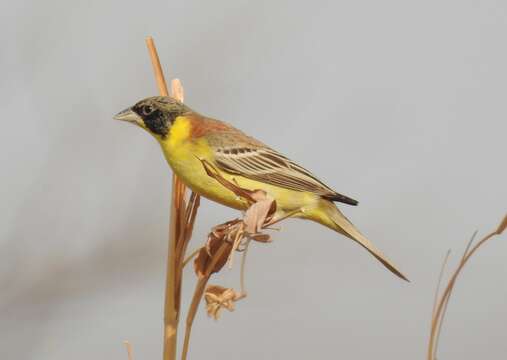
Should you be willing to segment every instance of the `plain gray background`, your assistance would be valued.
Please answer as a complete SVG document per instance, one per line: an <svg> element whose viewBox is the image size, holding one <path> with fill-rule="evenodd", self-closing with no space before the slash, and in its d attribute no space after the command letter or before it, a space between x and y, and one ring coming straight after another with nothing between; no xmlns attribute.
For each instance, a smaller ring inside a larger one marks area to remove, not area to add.
<svg viewBox="0 0 507 360"><path fill-rule="evenodd" d="M218 1L94 1L4 1L1 5L0 95L2 99L0 245L0 358L6 359L127 359L122 340L133 342L135 359L160 359L170 173L156 142L140 129L112 120L112 115L139 99L158 94L143 38L154 35L167 77L182 78L188 104L200 112L229 121L301 163L339 191L361 200L358 208L342 206L346 214L413 280L409 285L392 276L359 246L314 223L288 220L271 245L253 244L246 268L249 297L215 323L200 308L192 341L190 359L373 359L424 359L433 296L440 265L447 248L454 248L452 267L475 228L483 233L495 227L506 211L507 193L505 159L507 69L506 64L507 3L503 1ZM507 239L503 235L483 249L464 272L451 301L441 340L440 359L499 359L506 356ZM237 216L236 212L203 200L192 246L201 244L211 226ZM223 273L212 282L238 287L238 267ZM185 304L193 287L193 271L186 271Z"/></svg>

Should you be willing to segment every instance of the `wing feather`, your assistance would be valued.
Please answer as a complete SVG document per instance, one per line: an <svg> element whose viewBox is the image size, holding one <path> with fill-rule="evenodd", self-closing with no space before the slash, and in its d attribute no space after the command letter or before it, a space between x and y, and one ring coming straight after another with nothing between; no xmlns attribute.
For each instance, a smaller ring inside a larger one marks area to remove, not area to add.
<svg viewBox="0 0 507 360"><path fill-rule="evenodd" d="M350 204L356 205L357 201L337 193L319 180L308 171L277 152L269 148L252 146L250 147L224 147L216 148L215 157L217 166L226 172L243 176L250 179L278 186L297 191L310 192L318 195L333 201L339 201Z"/></svg>

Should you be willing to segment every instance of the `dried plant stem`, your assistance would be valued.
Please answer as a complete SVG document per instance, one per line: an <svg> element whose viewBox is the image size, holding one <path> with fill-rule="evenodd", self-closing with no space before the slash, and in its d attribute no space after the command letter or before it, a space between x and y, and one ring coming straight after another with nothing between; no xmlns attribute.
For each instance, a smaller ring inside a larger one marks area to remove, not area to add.
<svg viewBox="0 0 507 360"><path fill-rule="evenodd" d="M176 296L176 237L176 225L175 227L178 209L175 205L175 191L173 190L171 203L170 218L168 257L166 271L166 286L165 293L164 316L164 345L163 360L176 360L177 340L177 332L178 328L179 312L176 305L177 301ZM174 190L174 185L175 181L173 181L173 188Z"/></svg>
<svg viewBox="0 0 507 360"><path fill-rule="evenodd" d="M199 248L197 248L189 255L187 257L184 261L183 263L183 267L184 267L198 254L201 249Z"/></svg>
<svg viewBox="0 0 507 360"><path fill-rule="evenodd" d="M186 360L188 353L190 338L193 322L205 290L206 285L210 277L215 266L222 256L227 250L230 246L225 242L221 244L221 245L206 268L206 271L204 275L199 277L197 282L195 288L191 304L190 305L187 316L185 334L181 359Z"/></svg>
<svg viewBox="0 0 507 360"><path fill-rule="evenodd" d="M447 313L447 308L454 289L455 281L451 284L451 289L448 294L444 301L443 309L441 312L440 318L438 322L438 327L436 333L434 344L434 357L436 357L437 352L440 339L441 330ZM465 258L469 251L471 246L477 235L478 231L475 231L470 239L460 260L461 265L465 260ZM448 253L450 253L450 249Z"/></svg>
<svg viewBox="0 0 507 360"><path fill-rule="evenodd" d="M181 298L181 258L184 254L189 239L190 239L199 201L198 196L192 195L188 209L185 202L185 195L186 189L183 183L173 173L170 215L168 257L166 272L166 279L164 313L164 341L163 360L175 360L177 352L177 336ZM168 91L167 86L154 42L151 37L147 37L146 41L160 95L164 96L168 96ZM173 89L178 88L176 95L180 101L183 101L183 93L181 85L178 80L177 84L173 83Z"/></svg>
<svg viewBox="0 0 507 360"><path fill-rule="evenodd" d="M246 258L251 240L248 239L243 252L241 261L240 276L240 291L242 296L246 296L245 279L244 281L245 276L245 272Z"/></svg>
<svg viewBox="0 0 507 360"><path fill-rule="evenodd" d="M125 341L123 342L126 347L127 350L128 360L133 360L133 353L132 346L129 341Z"/></svg>
<svg viewBox="0 0 507 360"><path fill-rule="evenodd" d="M179 318L181 298L181 294L183 270L185 264L184 260L188 245L192 235L193 228L197 214L197 210L200 204L200 196L192 192L186 209L184 217L180 215L181 221L180 230L175 251L176 265L176 273L175 277L176 285L176 295L178 314L178 318ZM182 209L185 209L185 201L183 197L182 202L183 202Z"/></svg>
<svg viewBox="0 0 507 360"><path fill-rule="evenodd" d="M454 288L457 278L468 261L477 250L490 239L496 235L500 235L505 230L507 222L507 216L505 216L497 229L484 237L475 245L471 247L475 234L474 235L469 242L457 268L452 275L444 291L438 301L438 305L434 309L432 319L430 335L428 347L427 360L436 360L436 350L437 348L439 335L450 297Z"/></svg>
<svg viewBox="0 0 507 360"><path fill-rule="evenodd" d="M154 41L152 37L147 37L145 40L148 49L154 72L156 80L157 85L159 89L160 96L168 96L168 90L167 86L161 65Z"/></svg>
<svg viewBox="0 0 507 360"><path fill-rule="evenodd" d="M196 284L193 297L188 312L187 316L182 355L181 359L186 360L188 353L190 339L192 327L200 302L204 293L205 287L209 279L209 276L205 277L199 278Z"/></svg>
<svg viewBox="0 0 507 360"><path fill-rule="evenodd" d="M443 278L444 272L451 252L450 248L447 252L440 270L437 286L435 292L433 305L432 314L432 320L435 315L436 310L438 302L438 296L440 292L441 283Z"/></svg>

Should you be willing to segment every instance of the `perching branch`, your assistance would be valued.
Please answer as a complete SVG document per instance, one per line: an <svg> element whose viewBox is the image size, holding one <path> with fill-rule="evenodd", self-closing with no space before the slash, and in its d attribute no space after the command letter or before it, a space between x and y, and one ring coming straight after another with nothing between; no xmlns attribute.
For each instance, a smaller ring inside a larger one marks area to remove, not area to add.
<svg viewBox="0 0 507 360"><path fill-rule="evenodd" d="M168 256L166 274L165 302L164 307L164 342L163 360L176 360L177 350L177 335L180 310L183 262L188 243L190 240L200 201L199 195L192 193L187 203L185 199L186 189L185 185L173 173L172 182L172 189L170 215ZM168 97L168 90L153 38L147 37L146 41L160 95ZM183 88L179 80L175 79L171 82L172 96L183 103Z"/></svg>

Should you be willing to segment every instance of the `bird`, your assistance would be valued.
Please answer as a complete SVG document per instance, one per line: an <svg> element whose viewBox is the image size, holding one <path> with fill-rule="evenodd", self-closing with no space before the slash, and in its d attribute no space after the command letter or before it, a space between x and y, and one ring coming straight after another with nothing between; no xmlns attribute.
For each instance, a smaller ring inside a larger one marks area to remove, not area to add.
<svg viewBox="0 0 507 360"><path fill-rule="evenodd" d="M356 206L359 201L335 191L317 178L309 171L270 147L225 122L202 115L181 102L169 96L154 96L141 100L115 115L114 119L120 120L135 124L150 133L158 142L169 165L182 182L197 194L231 208L245 211L248 206L244 200L207 173L202 161L212 165L222 178L237 185L241 188L253 191L262 190L276 201L277 208L275 216L282 218L288 216L314 221L353 240L363 247L393 273L404 280L409 281L393 263L345 217L335 204L337 202Z"/></svg>

